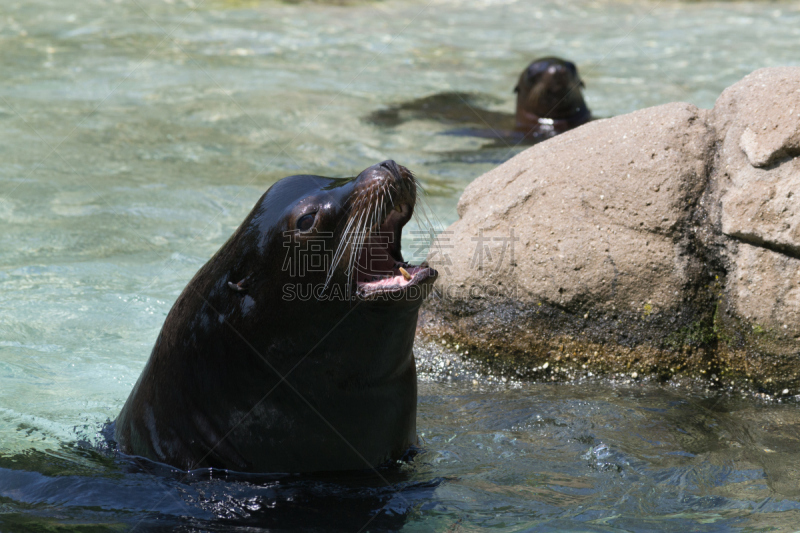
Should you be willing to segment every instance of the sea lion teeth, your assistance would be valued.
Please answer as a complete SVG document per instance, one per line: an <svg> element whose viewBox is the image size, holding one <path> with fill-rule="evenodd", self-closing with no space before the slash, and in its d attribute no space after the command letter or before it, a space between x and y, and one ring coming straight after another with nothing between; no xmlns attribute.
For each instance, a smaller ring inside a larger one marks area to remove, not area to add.
<svg viewBox="0 0 800 533"><path fill-rule="evenodd" d="M406 270L402 267L400 267L399 270L400 272L403 276L406 281L410 281L412 280L412 276L409 274L407 270Z"/></svg>

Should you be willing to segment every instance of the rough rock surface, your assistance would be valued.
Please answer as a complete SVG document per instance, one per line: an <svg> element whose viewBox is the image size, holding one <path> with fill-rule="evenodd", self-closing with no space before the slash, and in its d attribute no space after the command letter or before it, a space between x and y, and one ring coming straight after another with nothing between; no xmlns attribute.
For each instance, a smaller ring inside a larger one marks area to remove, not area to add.
<svg viewBox="0 0 800 533"><path fill-rule="evenodd" d="M711 226L719 229L723 237L716 240L721 249L726 273L719 324L719 354L725 365L739 369L747 378L796 389L800 372L800 221L800 104L800 68L775 68L756 71L722 93L712 113L712 121L719 143L715 174L707 195L715 200Z"/></svg>
<svg viewBox="0 0 800 533"><path fill-rule="evenodd" d="M458 207L460 219L442 234L428 260L439 269L438 296L428 303L420 321L422 335L447 338L470 348L478 357L516 362L517 366L579 366L602 371L644 374L704 376L723 382L748 380L769 390L796 389L800 362L800 217L797 201L800 177L800 67L758 70L724 92L711 112L681 102L650 108L612 119L596 121L535 146L474 181L463 194Z"/></svg>

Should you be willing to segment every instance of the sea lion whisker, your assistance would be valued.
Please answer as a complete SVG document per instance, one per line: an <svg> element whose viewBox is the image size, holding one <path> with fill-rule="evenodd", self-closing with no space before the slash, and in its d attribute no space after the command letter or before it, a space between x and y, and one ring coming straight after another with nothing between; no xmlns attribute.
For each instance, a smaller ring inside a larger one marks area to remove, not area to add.
<svg viewBox="0 0 800 533"><path fill-rule="evenodd" d="M377 202L376 211L374 217L375 223L372 227L380 231L380 226L384 223L386 214L385 189L381 189L381 195Z"/></svg>
<svg viewBox="0 0 800 533"><path fill-rule="evenodd" d="M380 216L382 212L383 205L382 198L382 193L379 189L379 191L374 199L370 204L370 222L365 240L369 238L373 233L380 229L379 226L381 224L382 220Z"/></svg>
<svg viewBox="0 0 800 533"><path fill-rule="evenodd" d="M326 290L332 278L336 268L340 263L346 248L345 244L349 230L355 219L353 218L349 218L347 224L342 233L342 237L339 242L337 248L331 261L324 285L323 286L323 291Z"/></svg>
<svg viewBox="0 0 800 533"><path fill-rule="evenodd" d="M346 272L348 276L348 286L349 288L350 281L354 275L354 267L360 253L367 221L366 217L367 211L362 211L357 223L355 235L350 244L350 255L348 267Z"/></svg>
<svg viewBox="0 0 800 533"><path fill-rule="evenodd" d="M382 208L383 200L382 198L383 194L380 188L377 194L370 206L370 211L372 219L372 224L370 229L375 228L376 224L379 224L380 220L378 216Z"/></svg>
<svg viewBox="0 0 800 533"><path fill-rule="evenodd" d="M431 237L430 247L431 245L438 254L443 254L443 247L439 240L436 236L441 233L444 227L442 223L430 207L427 200L424 189L420 185L417 201L418 210L415 210L414 215L416 221L420 228L427 231ZM430 220L432 216L436 221ZM428 255L432 251L428 249Z"/></svg>
<svg viewBox="0 0 800 533"><path fill-rule="evenodd" d="M364 213L362 212L358 219L356 224L353 229L352 233L348 237L347 248L349 252L348 263L345 272L347 276L348 288L349 289L352 278L354 274L354 268L359 246L358 241L363 230L363 226L362 222L364 218Z"/></svg>
<svg viewBox="0 0 800 533"><path fill-rule="evenodd" d="M338 246L334 258L331 263L324 287L326 290L332 278L336 268L339 264L344 254L349 248L351 251L349 262L346 272L348 275L348 282L347 289L350 290L350 273L352 272L353 260L352 244L354 240L352 228L354 223L356 223L356 230L362 221L364 211L357 220L358 214L351 209L348 222Z"/></svg>
<svg viewBox="0 0 800 533"><path fill-rule="evenodd" d="M421 213L426 219L430 226L437 226L442 229L444 226L441 221L435 214L428 204L427 193L424 186L417 180L414 180L418 193L417 197L419 206ZM432 223L428 214L430 210L431 216L437 220L435 220L436 224Z"/></svg>
<svg viewBox="0 0 800 533"><path fill-rule="evenodd" d="M349 275L352 271L352 264L353 260L352 245L354 241L354 236L361 222L364 211L360 211L359 207L363 202L363 198L359 197L347 207L348 213L346 226L343 231L329 268L323 288L326 290L331 280L336 269L339 265L346 251L350 248L351 254L346 271L348 275L348 282L347 289L350 290L350 277Z"/></svg>
<svg viewBox="0 0 800 533"><path fill-rule="evenodd" d="M427 205L427 201L424 197L420 197L418 201L419 210L414 212L414 216L424 218L424 226L428 229L435 231L438 231L444 228L443 223L430 210L431 216L436 220L432 221L428 214L429 212L429 206ZM418 218L418 222L422 227L423 225Z"/></svg>
<svg viewBox="0 0 800 533"><path fill-rule="evenodd" d="M349 269L350 275L348 279L348 284L352 283L353 279L357 277L357 270L360 265L358 264L366 241L371 234L370 222L374 219L374 213L377 207L373 207L374 200L370 199L366 210L362 213L363 225L360 225L350 257L350 267Z"/></svg>
<svg viewBox="0 0 800 533"><path fill-rule="evenodd" d="M386 194L389 195L389 203L392 205L394 205L394 198L392 198L392 184L390 183L388 187L386 189Z"/></svg>
<svg viewBox="0 0 800 533"><path fill-rule="evenodd" d="M366 212L369 218L365 219L364 230L359 243L359 256L365 243L365 242L373 233L375 226L375 215L378 208L378 199L376 198L369 202Z"/></svg>
<svg viewBox="0 0 800 533"><path fill-rule="evenodd" d="M354 207L352 214L353 220L355 221L355 225L352 231L353 237L359 233L365 218L364 218L367 212L367 210L363 208L364 200L360 199L358 203ZM352 245L355 240L351 239L345 245Z"/></svg>
<svg viewBox="0 0 800 533"><path fill-rule="evenodd" d="M389 199L391 206L391 196L388 190L388 185L384 184L381 188L377 206L378 206L377 215L377 224L382 225L385 220L385 218L387 211L387 204L386 199L388 195Z"/></svg>
<svg viewBox="0 0 800 533"><path fill-rule="evenodd" d="M348 240L347 238L349 235L352 227L356 220L355 216L350 215L346 225L342 232L342 236L337 247L336 253L336 257L340 256L346 248Z"/></svg>

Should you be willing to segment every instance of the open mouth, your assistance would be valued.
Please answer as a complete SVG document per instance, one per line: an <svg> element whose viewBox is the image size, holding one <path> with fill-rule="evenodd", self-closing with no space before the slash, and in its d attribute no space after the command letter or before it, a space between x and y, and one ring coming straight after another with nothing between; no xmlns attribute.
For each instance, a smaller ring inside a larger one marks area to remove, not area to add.
<svg viewBox="0 0 800 533"><path fill-rule="evenodd" d="M384 220L372 227L365 239L356 266L355 279L359 296L364 297L381 294L400 294L407 291L409 287L418 286L426 281L435 279L437 273L425 263L413 266L404 260L401 251L402 228L410 219L413 213L413 206L408 203L399 203L390 209Z"/></svg>

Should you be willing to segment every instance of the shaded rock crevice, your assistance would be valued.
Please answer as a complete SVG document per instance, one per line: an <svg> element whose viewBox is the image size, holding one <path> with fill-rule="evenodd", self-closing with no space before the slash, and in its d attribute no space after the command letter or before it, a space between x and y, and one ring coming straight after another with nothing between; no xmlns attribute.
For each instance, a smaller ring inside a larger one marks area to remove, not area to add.
<svg viewBox="0 0 800 533"><path fill-rule="evenodd" d="M755 233L733 231L726 234L732 238L740 241L746 244L766 249L779 254L785 255L792 258L800 259L800 247L790 244L783 245L778 243L768 241L761 236Z"/></svg>

